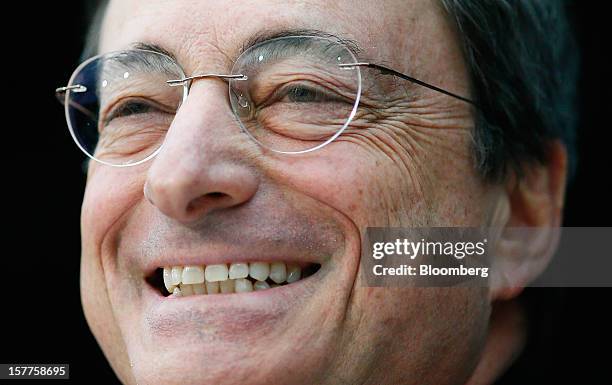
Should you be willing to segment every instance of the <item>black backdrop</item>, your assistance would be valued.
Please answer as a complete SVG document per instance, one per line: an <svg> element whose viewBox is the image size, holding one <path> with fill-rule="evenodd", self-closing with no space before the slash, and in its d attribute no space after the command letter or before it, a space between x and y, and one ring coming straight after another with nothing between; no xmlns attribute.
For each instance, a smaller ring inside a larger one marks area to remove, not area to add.
<svg viewBox="0 0 612 385"><path fill-rule="evenodd" d="M78 64L86 23L83 6L79 1L52 2L53 7L42 11L33 3L14 4L4 8L3 97L2 187L6 211L4 226L3 287L7 305L3 310L0 349L0 363L71 363L71 382L113 384L117 381L87 327L80 307L79 288L79 210L84 187L84 176L80 167L83 157L74 145L65 126L62 107L55 101L54 88L65 83L73 68ZM609 363L612 317L608 311L612 289L592 288L588 289L529 289L524 301L532 311L530 343L524 353L499 384L603 384ZM582 55L578 172L569 190L564 222L566 226L611 226L612 205L610 201L610 123L605 120L610 113L610 98L602 79L609 77L607 52L611 46L607 35L609 10L601 8L603 2L574 2L570 7Z"/></svg>

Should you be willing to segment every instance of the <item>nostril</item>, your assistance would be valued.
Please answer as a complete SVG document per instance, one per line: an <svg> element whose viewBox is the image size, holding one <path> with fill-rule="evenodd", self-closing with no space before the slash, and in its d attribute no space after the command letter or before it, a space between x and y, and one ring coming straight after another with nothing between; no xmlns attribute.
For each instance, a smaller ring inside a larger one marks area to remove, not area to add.
<svg viewBox="0 0 612 385"><path fill-rule="evenodd" d="M224 193L220 192L211 192L194 199L189 202L186 209L188 213L192 213L195 211L199 211L208 206L219 206L220 201L225 200L230 198L230 196Z"/></svg>
<svg viewBox="0 0 612 385"><path fill-rule="evenodd" d="M145 182L143 188L143 193L146 200L153 205L155 205L155 204L151 198L150 190L149 186L147 182Z"/></svg>

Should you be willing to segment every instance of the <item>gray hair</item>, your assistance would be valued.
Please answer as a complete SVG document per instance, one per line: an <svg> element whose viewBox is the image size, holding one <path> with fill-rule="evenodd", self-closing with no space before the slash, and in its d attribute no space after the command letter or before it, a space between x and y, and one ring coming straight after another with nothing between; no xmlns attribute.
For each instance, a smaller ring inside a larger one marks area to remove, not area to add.
<svg viewBox="0 0 612 385"><path fill-rule="evenodd" d="M474 144L473 150L478 169L484 178L493 181L501 181L511 170L521 175L524 165L536 162L545 164L549 144L554 140L561 140L567 149L569 156L570 172L575 168L575 135L577 119L576 102L576 86L578 62L575 44L566 15L566 3L562 0L439 0L458 33L471 79L471 93L480 108L475 110ZM93 56L97 51L101 25L108 0L89 0L93 16L83 56Z"/></svg>

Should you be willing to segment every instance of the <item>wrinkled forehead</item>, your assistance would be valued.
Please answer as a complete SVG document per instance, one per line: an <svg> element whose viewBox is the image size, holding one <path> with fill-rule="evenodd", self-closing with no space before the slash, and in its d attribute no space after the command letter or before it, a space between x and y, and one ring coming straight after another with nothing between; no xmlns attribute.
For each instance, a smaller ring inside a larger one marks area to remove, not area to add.
<svg viewBox="0 0 612 385"><path fill-rule="evenodd" d="M131 47L137 42L151 43L164 48L175 56L188 73L206 69L226 70L248 42L270 35L277 35L297 30L315 30L352 41L358 46L360 59L383 62L404 69L427 68L427 63L432 56L439 61L441 55L447 55L447 61L457 57L458 52L452 30L448 26L441 10L435 0L391 0L369 1L341 0L332 2L327 0L312 1L262 0L257 1L217 0L112 0L105 16L101 35L100 52L106 52Z"/></svg>

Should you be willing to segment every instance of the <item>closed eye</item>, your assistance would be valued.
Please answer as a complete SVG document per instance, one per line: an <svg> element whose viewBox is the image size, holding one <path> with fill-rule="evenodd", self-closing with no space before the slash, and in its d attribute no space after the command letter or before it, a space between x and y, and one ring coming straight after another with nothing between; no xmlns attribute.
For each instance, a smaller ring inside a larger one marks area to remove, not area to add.
<svg viewBox="0 0 612 385"><path fill-rule="evenodd" d="M278 88L274 91L260 107L265 107L276 102L300 104L301 103L321 103L348 102L344 98L321 87L317 87L302 83L290 83Z"/></svg>
<svg viewBox="0 0 612 385"><path fill-rule="evenodd" d="M149 104L143 100L139 99L130 99L124 102L123 102L110 111L108 115L104 120L104 124L105 126L109 123L114 119L121 117L126 117L131 115L147 113L151 111L154 107Z"/></svg>

